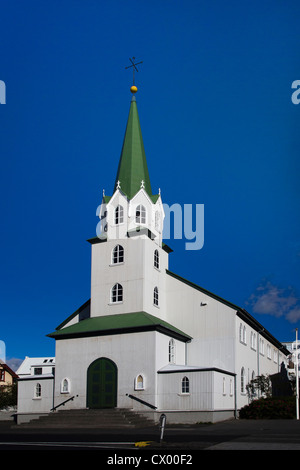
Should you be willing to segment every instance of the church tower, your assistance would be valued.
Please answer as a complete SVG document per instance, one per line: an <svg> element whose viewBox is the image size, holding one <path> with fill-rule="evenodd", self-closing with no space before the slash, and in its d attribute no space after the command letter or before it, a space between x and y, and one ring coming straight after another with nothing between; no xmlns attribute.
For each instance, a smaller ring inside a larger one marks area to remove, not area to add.
<svg viewBox="0 0 300 470"><path fill-rule="evenodd" d="M168 267L168 254L164 248L162 240L164 213L160 190L158 194L153 194L150 181L135 94L137 89L134 85L131 89L132 96L125 134L115 181L113 194L110 196L103 194L102 201L98 214L100 219L97 229L97 236L91 240L92 246L91 303L91 318L106 315L144 311L160 318L164 318L164 283L162 274Z"/></svg>

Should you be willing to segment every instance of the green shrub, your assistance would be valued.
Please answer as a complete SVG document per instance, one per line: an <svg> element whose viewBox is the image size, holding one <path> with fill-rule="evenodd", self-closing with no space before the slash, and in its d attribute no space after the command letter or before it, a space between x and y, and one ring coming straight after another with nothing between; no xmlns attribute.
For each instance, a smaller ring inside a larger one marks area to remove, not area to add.
<svg viewBox="0 0 300 470"><path fill-rule="evenodd" d="M244 406L240 411L239 415L240 419L296 419L296 401L295 396L291 397L273 398L274 397L263 398L256 400L252 401L249 405Z"/></svg>

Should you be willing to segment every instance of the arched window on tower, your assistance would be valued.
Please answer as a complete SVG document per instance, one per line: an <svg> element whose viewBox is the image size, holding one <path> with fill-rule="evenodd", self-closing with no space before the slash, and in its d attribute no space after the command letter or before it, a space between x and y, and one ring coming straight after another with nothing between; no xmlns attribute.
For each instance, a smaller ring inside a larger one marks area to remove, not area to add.
<svg viewBox="0 0 300 470"><path fill-rule="evenodd" d="M123 288L121 284L117 283L112 287L111 292L111 303L115 303L122 302L123 300Z"/></svg>
<svg viewBox="0 0 300 470"><path fill-rule="evenodd" d="M138 205L136 209L136 223L146 224L146 210L144 206L142 205Z"/></svg>
<svg viewBox="0 0 300 470"><path fill-rule="evenodd" d="M173 338L169 341L169 363L174 364L175 362L175 342Z"/></svg>
<svg viewBox="0 0 300 470"><path fill-rule="evenodd" d="M124 261L124 248L120 245L116 245L113 250L112 253L112 264L116 264L123 263Z"/></svg>
<svg viewBox="0 0 300 470"><path fill-rule="evenodd" d="M156 287L154 288L153 297L153 302L155 306L158 306L159 304L159 297L158 288Z"/></svg>
<svg viewBox="0 0 300 470"><path fill-rule="evenodd" d="M124 219L124 212L123 207L122 205L118 205L115 210L115 219L114 221L116 225L121 224L123 223Z"/></svg>
<svg viewBox="0 0 300 470"><path fill-rule="evenodd" d="M159 269L159 253L157 249L154 252L154 267L158 269Z"/></svg>

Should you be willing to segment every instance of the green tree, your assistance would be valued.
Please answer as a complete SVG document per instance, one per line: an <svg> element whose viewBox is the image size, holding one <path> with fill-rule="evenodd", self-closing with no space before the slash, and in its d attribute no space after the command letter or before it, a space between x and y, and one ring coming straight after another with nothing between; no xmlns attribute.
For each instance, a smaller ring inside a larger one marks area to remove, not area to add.
<svg viewBox="0 0 300 470"><path fill-rule="evenodd" d="M18 385L14 384L13 385L1 386L0 389L0 410L3 409L17 405L17 386Z"/></svg>
<svg viewBox="0 0 300 470"><path fill-rule="evenodd" d="M259 376L258 376L254 379L251 380L246 386L247 393L250 400L252 400L260 396L266 397L270 397L272 394L272 384L269 375L265 375L263 374Z"/></svg>

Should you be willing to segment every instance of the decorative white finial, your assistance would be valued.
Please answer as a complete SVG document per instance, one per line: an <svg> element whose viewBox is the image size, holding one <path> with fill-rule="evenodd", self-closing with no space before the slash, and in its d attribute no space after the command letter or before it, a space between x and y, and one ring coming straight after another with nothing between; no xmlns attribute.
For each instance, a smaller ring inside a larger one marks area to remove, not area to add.
<svg viewBox="0 0 300 470"><path fill-rule="evenodd" d="M103 198L105 195L105 190L103 188Z"/></svg>
<svg viewBox="0 0 300 470"><path fill-rule="evenodd" d="M159 187L159 195L161 195L161 189Z"/></svg>
<svg viewBox="0 0 300 470"><path fill-rule="evenodd" d="M143 188L145 188L145 184L143 180L141 182L141 188L145 189Z"/></svg>
<svg viewBox="0 0 300 470"><path fill-rule="evenodd" d="M121 187L119 179L117 183L116 189L120 189Z"/></svg>

